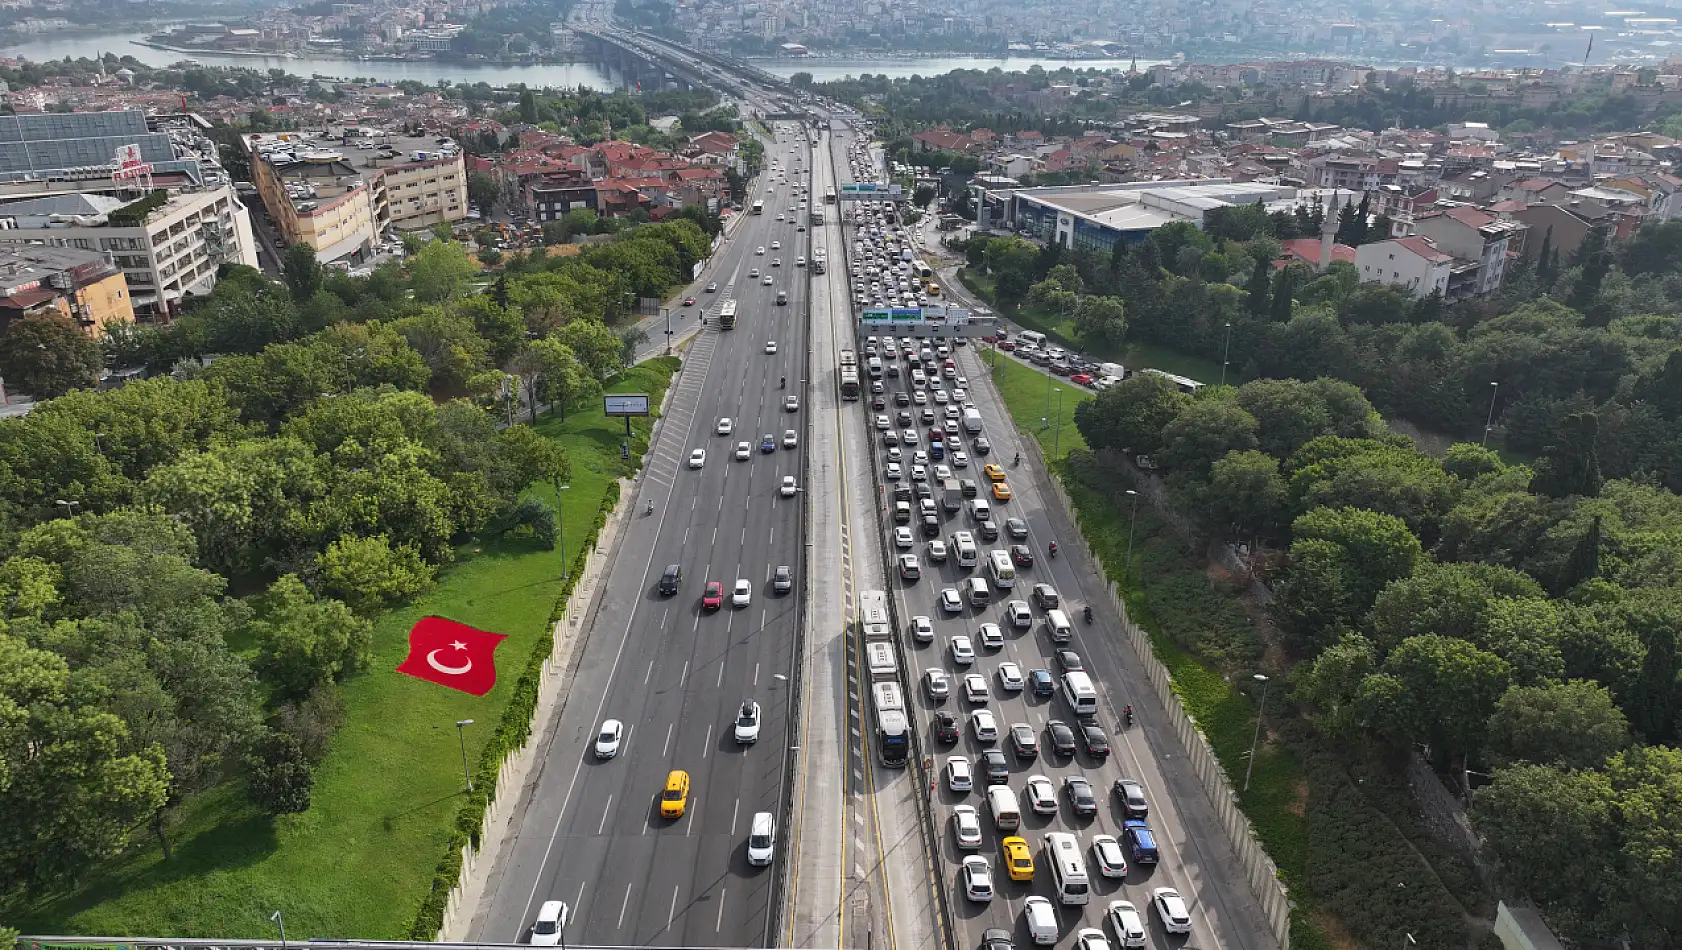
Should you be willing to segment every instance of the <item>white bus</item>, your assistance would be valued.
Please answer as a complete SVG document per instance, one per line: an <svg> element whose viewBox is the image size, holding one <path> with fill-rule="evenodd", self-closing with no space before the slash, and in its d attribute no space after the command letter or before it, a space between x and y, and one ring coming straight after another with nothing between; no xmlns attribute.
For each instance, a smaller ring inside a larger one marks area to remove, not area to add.
<svg viewBox="0 0 1682 950"><path fill-rule="evenodd" d="M1175 385L1183 393L1192 395L1205 384L1192 379L1152 368L1146 368L1139 371L1140 373L1153 375L1166 379Z"/></svg>
<svg viewBox="0 0 1682 950"><path fill-rule="evenodd" d="M859 618L862 632L866 639L885 638L891 636L890 618L888 610L887 593L881 590L867 590L860 593Z"/></svg>
<svg viewBox="0 0 1682 950"><path fill-rule="evenodd" d="M752 205L751 213L757 215L763 214L764 204L763 200L755 200Z"/></svg>
<svg viewBox="0 0 1682 950"><path fill-rule="evenodd" d="M990 575L995 585L1002 590L1014 587L1016 575L1014 565L1008 552L1004 550L994 549L989 552L988 565Z"/></svg>
<svg viewBox="0 0 1682 950"><path fill-rule="evenodd" d="M1044 347L1046 339L1045 334L1035 331L1025 330L1017 333L1012 340L1019 346L1030 345L1036 347Z"/></svg>
<svg viewBox="0 0 1682 950"><path fill-rule="evenodd" d="M1043 838L1045 859L1050 871L1059 903L1083 905L1090 901L1090 880L1077 837L1073 833L1061 832L1049 832Z"/></svg>

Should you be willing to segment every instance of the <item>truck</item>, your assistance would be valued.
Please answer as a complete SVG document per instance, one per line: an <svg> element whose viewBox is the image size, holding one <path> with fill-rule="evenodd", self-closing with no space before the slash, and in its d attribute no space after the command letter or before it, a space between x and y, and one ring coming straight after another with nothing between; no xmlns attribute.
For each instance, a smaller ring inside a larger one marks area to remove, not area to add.
<svg viewBox="0 0 1682 950"><path fill-rule="evenodd" d="M906 766L909 755L909 727L903 689L898 682L872 683L871 692L872 708L876 726L876 743L880 762L886 767L901 768Z"/></svg>
<svg viewBox="0 0 1682 950"><path fill-rule="evenodd" d="M946 478L942 484L942 503L945 510L949 512L956 512L962 509L963 501L961 487L959 480L955 478Z"/></svg>

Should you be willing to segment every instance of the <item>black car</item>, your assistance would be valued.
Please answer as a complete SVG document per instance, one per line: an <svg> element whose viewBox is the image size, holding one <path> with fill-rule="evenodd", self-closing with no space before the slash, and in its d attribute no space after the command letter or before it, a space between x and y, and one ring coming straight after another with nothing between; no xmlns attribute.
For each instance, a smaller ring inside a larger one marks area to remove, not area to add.
<svg viewBox="0 0 1682 950"><path fill-rule="evenodd" d="M1045 610L1054 609L1060 607L1060 598L1056 589L1049 584L1041 582L1033 586L1031 595L1036 605Z"/></svg>
<svg viewBox="0 0 1682 950"><path fill-rule="evenodd" d="M1083 738L1088 754L1096 759L1106 759L1110 753L1110 745L1106 735L1100 727L1091 723L1084 723L1082 727Z"/></svg>
<svg viewBox="0 0 1682 950"><path fill-rule="evenodd" d="M1008 762L1002 750L994 748L984 750L981 755L980 760L982 771L986 778L987 784L1008 784L1009 780Z"/></svg>
<svg viewBox="0 0 1682 950"><path fill-rule="evenodd" d="M982 521L978 527L978 531L983 541L991 543L997 541L999 536L999 530L995 522L990 518Z"/></svg>
<svg viewBox="0 0 1682 950"><path fill-rule="evenodd" d="M913 417L909 411L900 411L897 415L897 423L900 427L905 428L911 427Z"/></svg>
<svg viewBox="0 0 1682 950"><path fill-rule="evenodd" d="M1056 656L1060 667L1066 672L1084 670L1084 665L1078 653L1070 650L1058 650Z"/></svg>
<svg viewBox="0 0 1682 950"><path fill-rule="evenodd" d="M978 494L978 485L976 480L968 478L960 479L960 490L962 498L975 498Z"/></svg>
<svg viewBox="0 0 1682 950"><path fill-rule="evenodd" d="M1010 729L1010 739L1013 750L1019 759L1034 760L1038 758L1038 740L1032 727L1026 724L1015 724Z"/></svg>
<svg viewBox="0 0 1682 950"><path fill-rule="evenodd" d="M941 532L941 523L938 515L932 514L925 514L921 516L921 526L922 534L927 538L934 538L939 536Z"/></svg>
<svg viewBox="0 0 1682 950"><path fill-rule="evenodd" d="M671 596L677 593L682 580L682 573L681 566L677 564L671 564L666 567L659 583L659 591L661 595Z"/></svg>
<svg viewBox="0 0 1682 950"><path fill-rule="evenodd" d="M1029 671L1028 678L1034 696L1052 696L1055 690L1055 681L1049 670L1042 668L1036 668Z"/></svg>
<svg viewBox="0 0 1682 950"><path fill-rule="evenodd" d="M885 410L886 406L885 400L882 396L873 397L872 404L872 410L879 412Z"/></svg>
<svg viewBox="0 0 1682 950"><path fill-rule="evenodd" d="M1147 819L1149 814L1149 807L1142 785L1134 780L1125 778L1115 780L1114 791L1121 804L1125 816L1129 819Z"/></svg>
<svg viewBox="0 0 1682 950"><path fill-rule="evenodd" d="M1069 776L1064 779L1064 790L1076 815L1085 816L1095 815L1097 811L1097 802L1090 784L1084 777Z"/></svg>
<svg viewBox="0 0 1682 950"><path fill-rule="evenodd" d="M959 739L958 725L956 720L952 715L943 712L935 714L932 724L932 732L937 742L949 744L956 743Z"/></svg>
<svg viewBox="0 0 1682 950"><path fill-rule="evenodd" d="M895 483L893 494L895 501L910 501L913 497L913 488L902 482Z"/></svg>
<svg viewBox="0 0 1682 950"><path fill-rule="evenodd" d="M1029 531L1027 523L1021 518L1015 516L1007 518L1005 525L1007 531L1012 539L1020 540L1025 539L1028 535Z"/></svg>
<svg viewBox="0 0 1682 950"><path fill-rule="evenodd" d="M918 500L932 500L933 495L931 486L926 482L916 482L913 487L913 493Z"/></svg>
<svg viewBox="0 0 1682 950"><path fill-rule="evenodd" d="M1064 757L1074 756L1077 746L1074 730L1061 720L1052 719L1047 724L1047 736L1053 754Z"/></svg>
<svg viewBox="0 0 1682 950"><path fill-rule="evenodd" d="M973 441L972 446L974 453L978 456L986 456L990 454L992 446L989 440L984 436L978 436Z"/></svg>
<svg viewBox="0 0 1682 950"><path fill-rule="evenodd" d="M1025 544L1013 544L1010 548L1010 554L1015 565L1019 567L1032 567L1034 563L1034 555L1031 547Z"/></svg>
<svg viewBox="0 0 1682 950"><path fill-rule="evenodd" d="M980 945L979 950L1015 950L1009 931L998 928L989 928L984 931Z"/></svg>
<svg viewBox="0 0 1682 950"><path fill-rule="evenodd" d="M905 407L911 405L911 398L907 392L899 391L894 394L894 401L896 406L901 407Z"/></svg>

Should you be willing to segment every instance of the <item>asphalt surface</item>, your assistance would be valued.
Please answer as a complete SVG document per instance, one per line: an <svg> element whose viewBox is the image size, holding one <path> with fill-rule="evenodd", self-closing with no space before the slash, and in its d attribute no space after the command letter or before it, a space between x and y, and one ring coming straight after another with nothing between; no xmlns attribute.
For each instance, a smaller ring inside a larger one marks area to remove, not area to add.
<svg viewBox="0 0 1682 950"><path fill-rule="evenodd" d="M915 553L922 562L920 580L891 582L902 620L921 615L931 618L934 642L919 645L903 630L899 641L916 682L908 685L916 725L942 774L934 798L940 833L941 864L958 947L979 947L984 929L1004 928L1021 948L1033 946L1021 917L1024 897L1036 894L1051 898L1059 916L1061 944L1085 927L1099 927L1117 945L1104 916L1111 901L1130 900L1145 918L1150 948L1249 948L1269 945L1253 901L1242 880L1230 873L1231 852L1214 821L1203 791L1177 770L1183 756L1173 735L1150 736L1143 720L1156 705L1123 669L1130 650L1116 633L1117 620L1101 601L1104 585L1092 564L1080 561L1074 545L1062 545L1057 559L1048 557L1048 543L1072 528L1034 466L1011 464L1022 442L995 391L987 384L979 346L955 347L958 374L968 377L967 394L982 414L992 453L979 457L967 432L960 442L971 463L952 475L976 480L979 496L990 502L1000 537L985 543L967 505L957 514L941 511L943 541L962 529L973 533L982 556L976 569L959 569L954 553L946 563L929 561L926 541L913 523L914 547L895 549L888 520L883 518L887 554ZM1099 760L1082 751L1067 759L1050 755L1047 724L1056 718L1078 729L1078 721L1061 698L1001 690L996 672L1002 662L1015 662L1025 674L1038 667L1059 678L1058 648L1077 652L1100 692L1100 716L1113 753ZM1026 838L1035 857L1036 875L1032 882L1009 881L1000 852L1001 837L987 810L984 775L977 774L972 793L949 791L943 774L948 755L965 756L980 774L979 755L987 748L1004 749L1022 812L1022 826L1012 833ZM1124 880L1102 878L1090 851L1092 835L1120 836L1123 817L1111 785L1123 776L1142 782L1151 802L1150 824L1162 858L1157 866L1132 865ZM1018 567L1014 588L1006 592L989 581L993 602L949 615L937 603L942 588L961 588L964 577L986 575L987 552L1016 543L1005 528L1007 517L1025 520L1033 566ZM1040 839L1051 830L1073 832L1081 842L1092 881L1091 900L1085 906L1057 904ZM1069 644L1053 644L1045 630L1045 610L1031 605L1032 628L1013 628L1004 613L1007 600L1027 600L1034 583L1051 583L1076 629ZM1187 900L1193 919L1192 935L1168 935L1149 904L1152 889L1173 886ZM986 904L968 901L957 870L964 855L981 853L992 864L996 897ZM958 850L951 826L952 806L967 803L982 812L983 844L974 852ZM1061 786L1066 776L1085 776L1100 805L1096 816L1076 817ZM1058 812L1047 817L1032 813L1024 789L1029 775L1045 775L1057 791ZM1022 760L1009 749L1009 727L1020 722L1032 726L1040 742L1038 758ZM999 742L978 743L968 720L974 709L991 709L1001 734ZM955 746L932 742L932 721L937 710L956 716L961 736ZM982 467L987 461L1002 465L1013 497L1005 503L992 499ZM952 684L951 698L932 702L921 681L923 670L942 669ZM901 376L886 379L887 413L897 425L894 391L912 392L908 363L900 356ZM961 692L963 674L982 673L989 688L986 703L970 703ZM968 635L978 655L969 667L954 663L949 642L954 635ZM998 623L1006 636L1002 650L983 649L977 630L982 622ZM903 447L905 479L910 480L912 448L928 450L928 426L912 405L919 446ZM1121 708L1134 703L1138 718L1132 730L1121 727ZM885 464L880 433L872 432L874 465ZM1092 602L1096 623L1085 624L1081 609ZM1071 425L1070 404L1062 414L1062 425ZM928 405L941 415L930 391ZM1048 414L1057 417L1055 396Z"/></svg>
<svg viewBox="0 0 1682 950"><path fill-rule="evenodd" d="M694 287L709 315L728 297L739 303L736 329L720 332L712 319L690 346L607 581L551 744L528 789L514 835L492 873L471 937L482 942L523 942L542 901L559 898L571 907L566 943L609 945L764 946L770 943L782 854L771 868L750 868L744 859L747 830L755 812L779 814L790 784L786 769L798 595L774 595L769 581L777 565L800 566L802 496L779 497L783 475L801 477L808 422L802 381L807 347L807 276L795 263L809 236L775 215L799 206L791 186L765 173L748 200L766 200L766 211L740 225ZM669 770L688 770L693 785L684 817L662 820L657 806ZM757 744L739 747L732 734L735 717L745 696L762 706L762 728ZM599 724L610 717L625 723L624 747L616 758L598 762L592 752ZM767 155L811 169L804 136L779 130L779 142ZM682 564L684 580L676 597L659 596L657 582L668 563ZM724 583L725 607L713 613L701 609L702 586L710 579ZM729 591L737 577L752 581L752 603L743 609L730 606ZM798 450L781 448L783 432L793 427L801 434ZM732 448L743 439L753 444L747 461L735 461ZM693 448L708 450L703 469L688 467ZM714 434L721 416L735 420L732 436ZM784 396L802 396L801 412L784 412ZM774 452L761 454L758 441L768 432L777 442ZM747 277L754 267L773 276L773 287ZM778 290L790 293L787 307L773 303ZM717 280L717 294L700 289Z"/></svg>

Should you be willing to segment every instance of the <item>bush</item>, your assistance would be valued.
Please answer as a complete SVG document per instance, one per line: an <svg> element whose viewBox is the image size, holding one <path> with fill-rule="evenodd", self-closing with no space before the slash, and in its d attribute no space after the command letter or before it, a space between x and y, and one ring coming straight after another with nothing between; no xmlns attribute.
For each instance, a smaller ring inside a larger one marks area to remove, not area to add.
<svg viewBox="0 0 1682 950"><path fill-rule="evenodd" d="M300 813L309 810L313 788L313 768L298 740L285 733L271 731L263 742L260 751L250 761L251 772L248 781L248 794L255 805L269 815Z"/></svg>
<svg viewBox="0 0 1682 950"><path fill-rule="evenodd" d="M393 547L385 535L370 538L345 537L334 542L317 557L317 565L322 593L342 601L359 615L368 616L389 604L415 596L431 586L436 577L436 568L424 560L415 544L403 544Z"/></svg>
<svg viewBox="0 0 1682 950"><path fill-rule="evenodd" d="M554 509L535 498L526 498L492 519L485 529L484 534L487 538L498 537L511 532L534 538L544 549L553 550L557 545L557 526Z"/></svg>
<svg viewBox="0 0 1682 950"><path fill-rule="evenodd" d="M345 713L342 696L338 688L331 684L319 684L302 701L284 703L274 716L271 726L275 732L286 735L297 742L306 761L316 765L324 759L332 738L344 721Z"/></svg>

